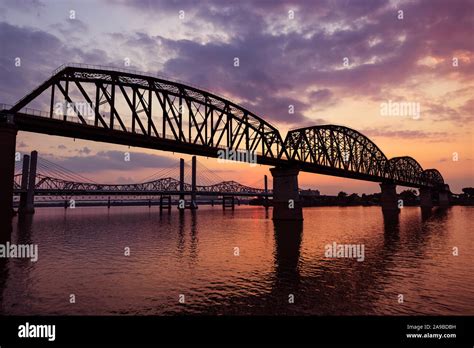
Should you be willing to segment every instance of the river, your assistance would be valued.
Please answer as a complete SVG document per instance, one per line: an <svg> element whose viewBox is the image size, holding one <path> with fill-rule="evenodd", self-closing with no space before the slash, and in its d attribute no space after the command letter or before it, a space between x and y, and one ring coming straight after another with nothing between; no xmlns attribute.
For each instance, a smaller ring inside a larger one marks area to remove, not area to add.
<svg viewBox="0 0 474 348"><path fill-rule="evenodd" d="M271 209L267 211L262 207L240 206L233 211L215 207L201 206L196 212L186 211L182 215L174 207L172 212L160 215L158 207L96 207L69 209L40 207L32 217L14 217L10 232L12 244L38 244L38 261L33 263L30 259L0 259L0 313L10 315L167 315L190 314L235 315L474 315L474 232L472 227L474 208L458 206L423 214L419 207L404 207L398 217L383 217L380 207L324 207L304 208L304 223L274 222L271 218ZM325 254L326 246L334 243L364 246L364 261L353 258L330 258Z"/></svg>

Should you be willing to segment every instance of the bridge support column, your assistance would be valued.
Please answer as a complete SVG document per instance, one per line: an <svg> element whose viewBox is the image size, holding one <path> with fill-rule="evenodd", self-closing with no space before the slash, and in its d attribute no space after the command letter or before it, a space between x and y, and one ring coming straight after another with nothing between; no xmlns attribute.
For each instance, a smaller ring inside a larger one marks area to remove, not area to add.
<svg viewBox="0 0 474 348"><path fill-rule="evenodd" d="M423 187L419 189L420 207L423 209L429 209L433 207L432 195L432 191L431 188L427 187Z"/></svg>
<svg viewBox="0 0 474 348"><path fill-rule="evenodd" d="M13 125L8 123L0 125L0 181L0 219L9 219L14 215L13 204L14 168L15 170L15 153L17 129Z"/></svg>
<svg viewBox="0 0 474 348"><path fill-rule="evenodd" d="M264 204L264 205L267 210L269 205L268 202L268 180L267 175L264 175L264 193L265 191Z"/></svg>
<svg viewBox="0 0 474 348"><path fill-rule="evenodd" d="M171 196L165 196L161 195L160 198L160 213L162 213L163 209L167 209L169 213L170 211L171 213Z"/></svg>
<svg viewBox="0 0 474 348"><path fill-rule="evenodd" d="M180 161L180 179L179 188L180 192L178 205L178 209L182 211L184 211L185 207L185 203L184 186L184 159L181 158ZM183 206L182 204L181 206L180 202L184 202ZM183 208L180 207L182 206Z"/></svg>
<svg viewBox="0 0 474 348"><path fill-rule="evenodd" d="M449 206L449 189L447 189L447 185L443 185L443 187L439 190L438 195L439 206L441 207L445 207Z"/></svg>
<svg viewBox="0 0 474 348"><path fill-rule="evenodd" d="M22 212L24 213L31 214L35 213L34 202L34 197L36 180L37 162L37 158L38 154L37 151L32 151L29 161L28 186L26 197L26 205Z"/></svg>
<svg viewBox="0 0 474 348"><path fill-rule="evenodd" d="M196 156L193 156L192 159L192 185L191 200L190 209L197 209L196 190L196 174L197 170L196 165Z"/></svg>
<svg viewBox="0 0 474 348"><path fill-rule="evenodd" d="M271 168L270 170L273 177L273 220L303 220L302 206L299 195L298 186L298 175L299 171L298 169L278 168Z"/></svg>
<svg viewBox="0 0 474 348"><path fill-rule="evenodd" d="M390 213L395 212L399 212L398 201L398 199L396 191L396 186L395 184L387 183L381 183L380 185L381 189L381 193L380 202L383 212L387 212Z"/></svg>
<svg viewBox="0 0 474 348"><path fill-rule="evenodd" d="M234 196L223 196L222 201L222 206L224 211L227 208L231 208L233 211L235 208L235 201Z"/></svg>
<svg viewBox="0 0 474 348"><path fill-rule="evenodd" d="M18 211L21 214L25 213L25 212L27 205L27 198L28 182L29 172L30 160L30 156L28 155L24 155L23 158L22 174L21 187L22 192L20 194L20 201Z"/></svg>

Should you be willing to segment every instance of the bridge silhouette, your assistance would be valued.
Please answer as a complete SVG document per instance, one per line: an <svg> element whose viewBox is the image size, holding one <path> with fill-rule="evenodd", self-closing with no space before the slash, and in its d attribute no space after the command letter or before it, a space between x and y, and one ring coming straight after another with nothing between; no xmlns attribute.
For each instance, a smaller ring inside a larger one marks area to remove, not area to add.
<svg viewBox="0 0 474 348"><path fill-rule="evenodd" d="M186 195L191 197L188 207L193 209L197 207L196 196L221 197L224 209L227 200L232 209L234 205L234 197L242 196L267 198L273 194L268 190L266 175L262 181L265 187L259 188L244 185L232 180L224 180L203 165L199 164L202 169L198 177L197 172L198 162L194 156L189 166L182 158L177 165L169 168L164 168L138 183L116 184L101 184L88 179L44 158L38 157L37 151L33 151L31 155L23 154L22 166L18 160L14 177L14 195L20 196L19 213L34 211L34 196L43 196L65 199L65 208L71 198L81 196L109 196L109 206L110 204L110 196L136 196L159 197L160 207L171 208L171 196L179 196L183 201L183 210L186 206Z"/></svg>
<svg viewBox="0 0 474 348"><path fill-rule="evenodd" d="M152 74L108 67L74 64L67 64L56 69L51 77L11 106L2 106L0 125L2 152L0 182L2 189L0 200L0 212L11 212L16 135L18 130L188 154L216 158L223 149L255 154L256 163L273 166L270 170L273 177L273 219L302 220L302 207L298 192L298 175L300 171L343 177L380 183L382 210L389 212L398 211L397 184L420 189L422 207L432 207L432 194L438 194L441 204L448 204L449 190L440 172L435 169L425 169L414 159L408 156L389 158L367 137L353 129L336 125L321 125L292 130L283 139L278 130L268 122L230 100L183 83Z"/></svg>

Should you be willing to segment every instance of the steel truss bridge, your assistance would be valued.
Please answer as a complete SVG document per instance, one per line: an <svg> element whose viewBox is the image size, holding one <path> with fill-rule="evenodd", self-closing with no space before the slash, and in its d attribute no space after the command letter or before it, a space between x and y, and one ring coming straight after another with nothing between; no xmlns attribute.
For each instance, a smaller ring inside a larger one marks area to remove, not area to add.
<svg viewBox="0 0 474 348"><path fill-rule="evenodd" d="M180 191L180 181L170 177L163 178L147 182L134 184L98 184L94 183L69 181L65 180L37 174L36 179L36 183L34 191L36 196L102 196L118 195L122 196L126 195L141 196L191 194L192 190L191 184L184 183L184 191ZM267 196L272 194L261 189L246 186L234 181L225 181L212 185L197 185L195 192L197 195L218 196L230 195L235 196ZM26 191L21 189L21 174L16 174L14 184L14 194L19 194Z"/></svg>
<svg viewBox="0 0 474 348"><path fill-rule="evenodd" d="M283 168L296 168L302 171L377 182L384 182L416 188L433 188L444 186L443 177L437 169L425 169L414 159L409 156L388 158L376 144L356 130L336 125L322 125L292 130L283 139L278 130L268 122L230 100L183 83L150 74L114 68L74 64L67 64L55 70L50 78L26 95L13 106L3 107L2 115L3 123L14 125L18 130L46 134L211 157L218 157L219 150L225 149L250 152L257 155L257 163ZM84 184L74 184L42 178L39 189L49 190L59 187L67 190L71 187L87 191L91 187ZM144 191L167 189L173 190L176 184L171 179L162 181L139 184ZM222 183L221 187L201 188L210 192L226 189L246 190L232 183ZM118 186L94 186L94 190L102 190L108 194L117 190ZM33 104L46 111L38 111L32 108Z"/></svg>

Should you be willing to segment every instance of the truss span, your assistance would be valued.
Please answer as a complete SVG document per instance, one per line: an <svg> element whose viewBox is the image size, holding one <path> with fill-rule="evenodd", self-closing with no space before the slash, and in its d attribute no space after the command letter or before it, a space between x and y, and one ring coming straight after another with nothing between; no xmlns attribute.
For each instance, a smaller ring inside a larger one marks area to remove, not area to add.
<svg viewBox="0 0 474 348"><path fill-rule="evenodd" d="M102 184L70 181L47 176L41 174L37 174L35 189L35 195L56 195L60 196L69 195L125 195L129 194L134 195L145 194L149 195L158 194L167 194L192 193L192 185L184 182L184 192L180 192L180 182L172 177L168 177L142 183L130 184ZM196 194L204 194L218 195L223 194L236 195L259 196L271 194L271 191L266 192L262 189L246 186L234 181L225 181L211 185L196 185ZM21 189L21 174L16 174L14 182L14 191L18 193Z"/></svg>
<svg viewBox="0 0 474 348"><path fill-rule="evenodd" d="M293 130L288 133L285 140L285 146L288 151L290 160L298 162L302 164L311 164L318 169L330 168L336 173L342 176L351 176L355 178L378 181L387 176L385 170L388 160L384 153L368 138L362 134L352 129L343 126L333 125L321 125Z"/></svg>
<svg viewBox="0 0 474 348"><path fill-rule="evenodd" d="M425 186L441 186L445 184L443 178L441 174L438 170L434 169L428 169L423 171L422 175L423 179L423 182Z"/></svg>
<svg viewBox="0 0 474 348"><path fill-rule="evenodd" d="M432 169L425 171L415 159L407 156L388 159L376 144L360 132L347 127L336 125L321 125L292 130L287 135L284 142L290 160L308 171L365 180L391 182L401 185L418 187L425 186L436 186L445 182L438 170Z"/></svg>
<svg viewBox="0 0 474 348"><path fill-rule="evenodd" d="M152 143L159 149L172 150L193 154L216 157L218 149L224 149L252 152L260 157L260 162L268 162L278 158L278 154L284 151L282 138L276 128L250 111L228 100L216 95L181 83L139 73L124 70L75 64L70 64L57 69L52 77L16 103L9 111L20 115L32 101L45 96L42 103L48 105L49 111L35 114L62 123L61 128L57 130L50 126L45 132L67 135L70 127L80 136L96 140L100 136L107 141L132 145L133 139L139 137L142 142L137 142L137 146L145 142ZM37 126L27 122L22 122L22 118L18 117L18 124L29 130Z"/></svg>
<svg viewBox="0 0 474 348"><path fill-rule="evenodd" d="M48 80L1 114L0 120L12 120L20 130L183 153L217 158L221 149L247 152L256 155L257 163L282 167L296 167L303 171L377 182L389 182L410 187L437 186L445 182L437 169L424 170L415 159L405 156L388 159L375 143L358 131L340 125L321 125L292 130L287 135L284 141L276 128L255 114L225 98L179 82L143 73L113 68L73 64L59 67ZM34 112L28 107L33 103L38 103L49 111Z"/></svg>
<svg viewBox="0 0 474 348"><path fill-rule="evenodd" d="M409 183L421 186L424 184L423 179L423 169L417 161L411 157L405 156L401 157L395 157L389 160L387 164L387 174L389 178L398 183Z"/></svg>

